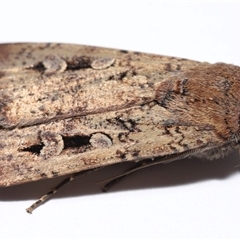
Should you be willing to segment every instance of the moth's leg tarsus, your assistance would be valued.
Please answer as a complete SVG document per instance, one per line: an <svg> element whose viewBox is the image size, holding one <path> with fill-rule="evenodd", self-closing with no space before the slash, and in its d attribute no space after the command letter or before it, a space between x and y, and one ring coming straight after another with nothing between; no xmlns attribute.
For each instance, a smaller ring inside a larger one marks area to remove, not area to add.
<svg viewBox="0 0 240 240"><path fill-rule="evenodd" d="M49 191L49 192L45 194L41 197L33 204L28 208L25 210L29 213L32 213L34 209L35 210L38 207L44 203L54 194L62 187L68 183L69 182L75 179L76 178L75 174L70 175L68 178L65 179L61 182L53 189Z"/></svg>
<svg viewBox="0 0 240 240"><path fill-rule="evenodd" d="M101 168L101 167L93 169L92 169L81 172L79 172L72 174L67 178L66 178L55 187L47 193L45 194L41 197L33 204L28 208L25 210L29 213L32 213L33 211L34 210L44 203L49 200L49 198L53 196L58 190L71 181L75 179L80 176L82 176L95 171Z"/></svg>

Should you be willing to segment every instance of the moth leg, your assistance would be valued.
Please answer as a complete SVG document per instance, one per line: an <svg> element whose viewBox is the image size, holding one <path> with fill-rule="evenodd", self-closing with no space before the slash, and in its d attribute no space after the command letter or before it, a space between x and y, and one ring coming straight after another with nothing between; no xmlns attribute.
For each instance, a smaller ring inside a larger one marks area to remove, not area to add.
<svg viewBox="0 0 240 240"><path fill-rule="evenodd" d="M67 178L66 178L55 187L47 193L42 196L33 204L28 208L25 210L29 213L32 213L35 209L44 203L61 188L68 183L80 176L83 176L87 174L95 171L101 168L101 167L93 169L92 169L81 172L76 173L72 174Z"/></svg>
<svg viewBox="0 0 240 240"><path fill-rule="evenodd" d="M134 172L147 167L150 166L149 163L149 161L143 161L139 163L138 163L121 174L109 179L103 181L101 182L106 182L107 180L107 183L100 189L104 192L107 192L112 186L116 184L120 181L125 177L130 174Z"/></svg>
<svg viewBox="0 0 240 240"><path fill-rule="evenodd" d="M160 164L164 164L169 163L173 161L184 159L189 157L198 156L200 153L200 157L204 152L210 151L213 149L217 149L221 150L221 148L225 148L232 144L234 142L238 143L235 138L231 138L233 139L230 139L222 145L210 144L201 148L193 149L180 153L170 155L158 158L159 159L155 159L153 158L140 161L137 165L136 165L123 173L112 178L107 180L108 181L102 189L102 191L107 192L110 187L111 187L118 182L125 176L130 174L141 169ZM105 182L107 181L103 181L101 182Z"/></svg>
<svg viewBox="0 0 240 240"><path fill-rule="evenodd" d="M153 158L140 161L139 163L121 174L109 179L102 181L103 182L108 182L102 187L102 191L106 193L109 189L110 188L117 183L123 178L128 175L142 169L152 166L160 164L165 164L174 161L186 158L190 156L195 152L191 150L184 153L179 154L175 154L168 156L163 157L158 159L155 159Z"/></svg>
<svg viewBox="0 0 240 240"><path fill-rule="evenodd" d="M128 175L133 173L139 170L155 165L166 163L172 161L166 161L168 162L161 160L151 161L151 163L148 159L148 161L143 161L140 163L134 166L121 174L109 179L103 181L101 182L106 182L107 180L107 183L101 188L103 192L107 192L112 186L116 184L121 180Z"/></svg>

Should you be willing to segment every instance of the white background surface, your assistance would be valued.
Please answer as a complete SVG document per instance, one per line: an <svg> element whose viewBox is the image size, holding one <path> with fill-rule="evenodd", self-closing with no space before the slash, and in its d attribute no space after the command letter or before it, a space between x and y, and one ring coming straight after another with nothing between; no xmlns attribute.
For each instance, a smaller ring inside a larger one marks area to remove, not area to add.
<svg viewBox="0 0 240 240"><path fill-rule="evenodd" d="M155 239L240 239L240 179L239 168L233 168L240 163L237 151L225 158L210 162L193 159L180 161L147 169L133 174L111 189L108 194L101 193L100 186L93 183L115 175L123 170L123 166L110 167L85 177L80 178L63 189L51 200L30 215L25 212L25 208L32 204L40 196L58 183L60 179L47 180L23 185L0 189L0 239ZM240 3L193 3L162 3L150 1L146 2L128 1L119 3L115 2L85 2L31 1L27 2L19 1L0 1L0 42L61 42L93 45L148 52L183 57L203 61L215 62L220 61L240 65L240 37L239 33L240 13Z"/></svg>

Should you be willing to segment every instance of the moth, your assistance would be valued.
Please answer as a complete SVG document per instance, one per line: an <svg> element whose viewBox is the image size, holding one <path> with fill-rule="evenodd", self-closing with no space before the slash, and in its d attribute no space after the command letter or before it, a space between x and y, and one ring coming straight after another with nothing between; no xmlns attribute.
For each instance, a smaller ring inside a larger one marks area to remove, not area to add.
<svg viewBox="0 0 240 240"><path fill-rule="evenodd" d="M136 166L128 171L112 179L105 189L125 175L142 168L156 164L165 163L193 156L210 159L222 157L231 150L240 146L240 67L223 63L213 64L166 56L80 45L39 43L0 44L0 186L3 187L65 175L69 177L27 209L29 213L45 201L62 186L77 176L115 163L136 162Z"/></svg>

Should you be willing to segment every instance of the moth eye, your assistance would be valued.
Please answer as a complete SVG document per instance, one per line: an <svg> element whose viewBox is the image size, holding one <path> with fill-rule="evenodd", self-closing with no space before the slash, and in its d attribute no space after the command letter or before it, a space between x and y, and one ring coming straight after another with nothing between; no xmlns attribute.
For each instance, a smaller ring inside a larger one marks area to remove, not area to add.
<svg viewBox="0 0 240 240"><path fill-rule="evenodd" d="M95 133L97 134L93 134L90 140L90 142L92 146L92 147L97 148L110 148L108 147L112 146L112 141L107 135L100 133Z"/></svg>

